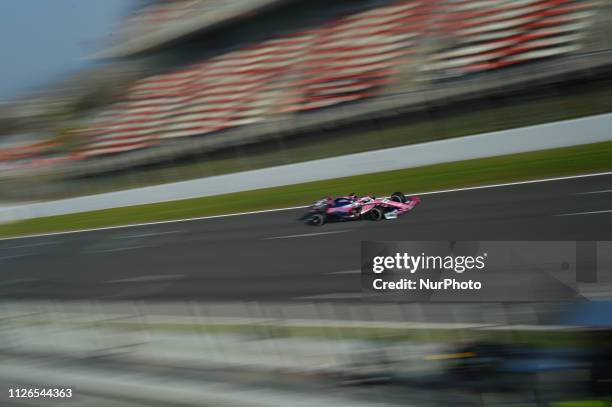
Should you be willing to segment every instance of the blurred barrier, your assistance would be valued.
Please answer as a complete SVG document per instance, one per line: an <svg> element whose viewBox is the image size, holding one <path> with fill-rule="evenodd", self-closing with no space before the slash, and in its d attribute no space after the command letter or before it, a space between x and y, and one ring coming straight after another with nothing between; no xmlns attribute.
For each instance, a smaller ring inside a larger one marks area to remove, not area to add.
<svg viewBox="0 0 612 407"><path fill-rule="evenodd" d="M0 305L0 351L41 356L50 355L80 358L103 357L118 357L133 363L170 365L195 368L238 368L259 371L282 371L298 373L345 373L353 369L353 358L374 349L383 349L406 374L440 369L439 363L425 363L422 357L428 354L440 352L449 342L476 338L489 332L502 332L500 328L543 331L567 329L563 327L538 326L540 318L550 319L550 315L559 309L556 305L519 304L512 307L494 304L485 308L471 304L437 306L428 304L293 303L285 305L260 303L85 303L5 303Z"/></svg>
<svg viewBox="0 0 612 407"><path fill-rule="evenodd" d="M612 113L590 117L484 134L393 148L287 165L155 186L21 206L0 210L0 223L25 219L176 200L216 195L335 178L457 161L606 141L612 140Z"/></svg>
<svg viewBox="0 0 612 407"><path fill-rule="evenodd" d="M607 355L603 342L584 343L577 340L584 327L547 325L572 308L572 304L545 303L519 304L388 304L310 302L274 303L242 302L231 303L159 302L93 302L0 302L0 383L71 387L77 395L92 394L112 400L102 405L111 405L124 398L144 404L232 406L308 406L312 404L346 406L439 405L455 405L448 402L466 391L477 395L478 406L544 406L546 400L572 400L596 395L587 385L596 382L581 374L590 358ZM396 384L376 387L367 396L357 384Z"/></svg>

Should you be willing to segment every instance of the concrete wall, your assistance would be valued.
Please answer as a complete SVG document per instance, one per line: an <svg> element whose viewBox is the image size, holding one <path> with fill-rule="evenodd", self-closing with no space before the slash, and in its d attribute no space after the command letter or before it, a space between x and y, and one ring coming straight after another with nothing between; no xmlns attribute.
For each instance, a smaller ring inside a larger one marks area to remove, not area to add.
<svg viewBox="0 0 612 407"><path fill-rule="evenodd" d="M200 197L313 181L448 162L576 145L612 140L612 113L590 117L477 135L367 152L305 162L154 186L48 202L36 203L7 208L0 208L0 223L37 217L58 215L126 206Z"/></svg>

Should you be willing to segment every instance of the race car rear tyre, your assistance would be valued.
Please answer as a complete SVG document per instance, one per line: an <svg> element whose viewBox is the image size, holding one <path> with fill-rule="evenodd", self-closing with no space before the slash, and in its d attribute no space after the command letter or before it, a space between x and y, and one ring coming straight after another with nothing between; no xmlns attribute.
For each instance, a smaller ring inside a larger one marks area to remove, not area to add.
<svg viewBox="0 0 612 407"><path fill-rule="evenodd" d="M325 214L318 214L319 213L312 215L312 216L309 221L308 224L314 226L321 226L326 223L327 218Z"/></svg>
<svg viewBox="0 0 612 407"><path fill-rule="evenodd" d="M391 195L390 199L397 202L404 203L408 200L407 199L405 195L401 192L396 192Z"/></svg>
<svg viewBox="0 0 612 407"><path fill-rule="evenodd" d="M383 211L382 209L378 208L372 208L367 214L369 219L373 221L378 221L382 220L384 216Z"/></svg>

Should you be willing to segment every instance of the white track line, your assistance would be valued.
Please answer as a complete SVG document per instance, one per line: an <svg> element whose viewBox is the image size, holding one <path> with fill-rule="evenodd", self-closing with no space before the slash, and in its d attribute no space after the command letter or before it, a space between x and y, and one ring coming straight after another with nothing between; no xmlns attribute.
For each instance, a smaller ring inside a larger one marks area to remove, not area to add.
<svg viewBox="0 0 612 407"><path fill-rule="evenodd" d="M608 189L610 190L603 190L595 191L585 192L577 193L577 195L582 195L597 194L608 193L612 192L612 189Z"/></svg>
<svg viewBox="0 0 612 407"><path fill-rule="evenodd" d="M16 258L27 257L33 254L26 253L24 254L11 255L0 257L0 261L4 260L8 260Z"/></svg>
<svg viewBox="0 0 612 407"><path fill-rule="evenodd" d="M316 233L302 234L292 235L280 236L264 238L263 240L267 240L286 239L294 238L311 237L325 235L335 234L347 232L347 230L342 230L338 231L320 232Z"/></svg>
<svg viewBox="0 0 612 407"><path fill-rule="evenodd" d="M0 286L14 285L21 284L29 283L37 281L39 281L39 279L35 278L18 278L20 279L6 280L0 281Z"/></svg>
<svg viewBox="0 0 612 407"><path fill-rule="evenodd" d="M131 283L135 283L158 282L162 282L175 280L180 279L185 277L181 274L176 275L155 275L143 276L131 278L112 280L106 282L110 284Z"/></svg>
<svg viewBox="0 0 612 407"><path fill-rule="evenodd" d="M570 176L558 177L524 181L520 181L508 183L492 184L488 185L451 189L443 190L426 192L414 193L410 193L410 195L428 195L444 193L464 191L503 187L538 183L575 179L600 176L612 175L612 171L609 172L607 172Z"/></svg>
<svg viewBox="0 0 612 407"><path fill-rule="evenodd" d="M0 238L0 241L52 236L99 231L139 227L202 220L230 217L292 210L305 208L309 206L307 205L293 207L236 213L171 220L115 226L95 228L59 232ZM444 190L413 193L407 195L429 195L465 191L504 187L545 182L557 181L609 175L612 175L612 171L599 173L541 179L508 183L495 184Z"/></svg>
<svg viewBox="0 0 612 407"><path fill-rule="evenodd" d="M165 235L182 233L184 231L178 230L174 230L176 231L161 232L149 233L134 235L120 236L119 239L132 239L148 237Z"/></svg>
<svg viewBox="0 0 612 407"><path fill-rule="evenodd" d="M50 236L54 236L89 232L111 230L139 227L159 225L184 222L221 218L239 216L283 211L306 208L308 205L301 206L255 211L229 214L217 215L179 219L164 221L149 222L145 223L133 224L114 226L95 228L57 232L10 237L0 238L0 241L23 239Z"/></svg>
<svg viewBox="0 0 612 407"><path fill-rule="evenodd" d="M340 299L354 299L363 297L361 293L331 293L327 294L321 294L317 295L305 296L295 297L295 299L302 300L322 300L329 299L327 300Z"/></svg>
<svg viewBox="0 0 612 407"><path fill-rule="evenodd" d="M136 246L131 246L123 247L108 249L93 250L89 253L103 253L120 252L124 251L140 249L154 247L151 245L140 245Z"/></svg>
<svg viewBox="0 0 612 407"><path fill-rule="evenodd" d="M355 270L350 270L331 272L325 274L329 275L336 275L355 274L361 274L361 270L357 269Z"/></svg>
<svg viewBox="0 0 612 407"><path fill-rule="evenodd" d="M580 212L574 213L558 214L554 216L573 216L584 215L597 214L612 213L612 210L600 210L600 211Z"/></svg>
<svg viewBox="0 0 612 407"><path fill-rule="evenodd" d="M5 247L0 247L0 250L11 250L25 248L37 247L51 245L56 245L62 243L60 242L42 242L38 243L28 244L15 246Z"/></svg>

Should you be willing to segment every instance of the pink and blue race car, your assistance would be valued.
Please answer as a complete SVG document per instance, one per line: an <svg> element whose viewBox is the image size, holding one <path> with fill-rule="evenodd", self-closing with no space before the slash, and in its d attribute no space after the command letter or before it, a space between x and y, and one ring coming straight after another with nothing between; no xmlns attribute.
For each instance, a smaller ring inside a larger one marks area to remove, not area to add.
<svg viewBox="0 0 612 407"><path fill-rule="evenodd" d="M396 192L387 198L377 198L373 196L366 196L360 197L354 194L350 194L342 197L326 197L319 200L310 207L308 213L304 215L301 219L310 225L320 226L328 222L369 219L367 220L379 221L383 219L395 219L413 209L420 203L420 197L406 197L402 192Z"/></svg>

